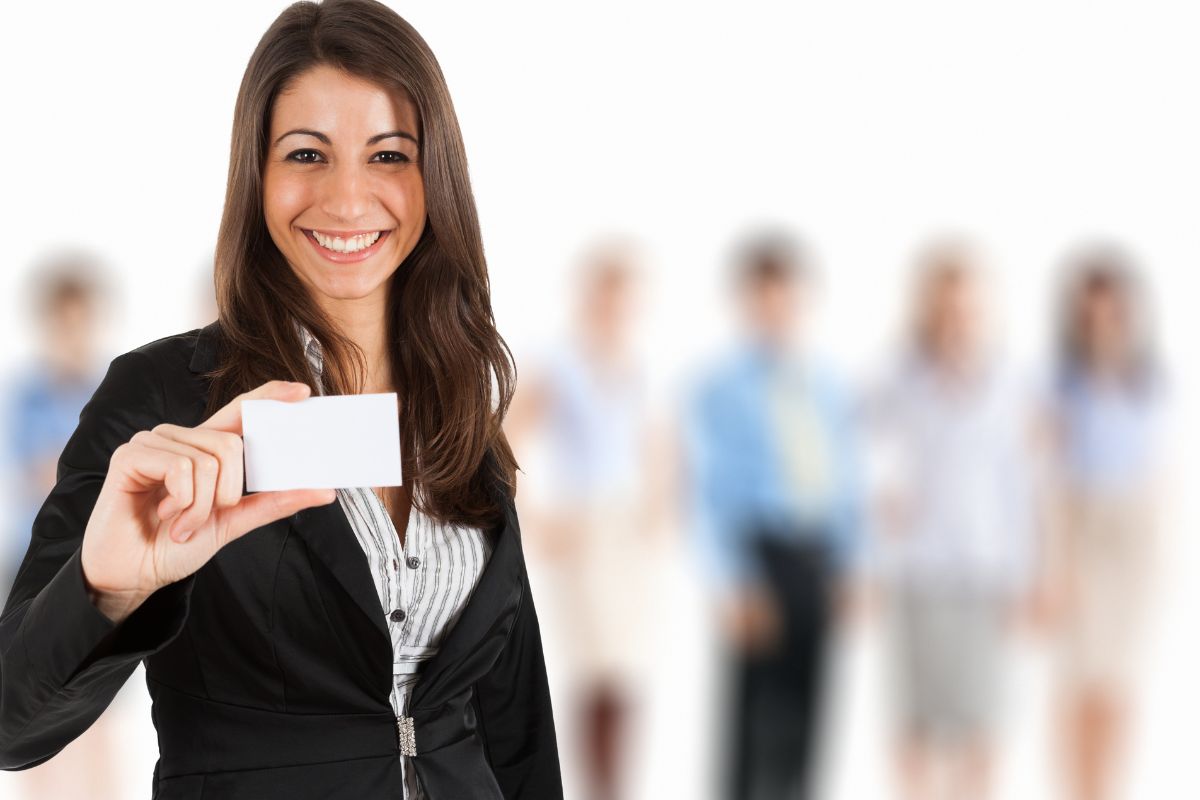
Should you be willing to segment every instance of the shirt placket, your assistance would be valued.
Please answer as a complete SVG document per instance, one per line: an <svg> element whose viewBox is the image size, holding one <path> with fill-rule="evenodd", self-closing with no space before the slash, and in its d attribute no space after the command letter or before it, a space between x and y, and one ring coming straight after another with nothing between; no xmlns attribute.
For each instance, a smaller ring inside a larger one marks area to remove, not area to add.
<svg viewBox="0 0 1200 800"><path fill-rule="evenodd" d="M389 578L384 581L388 586L387 590L381 589L381 602L388 601L387 624L393 651L393 670L390 703L396 716L397 735L400 746L401 780L406 798L417 798L421 796L408 767L407 756L415 754L415 732L412 719L408 714L407 692L401 692L398 677L411 671L411 665L401 658L402 646L411 625L409 618L413 609L405 608L405 598L412 598L413 573L420 562L419 526L412 510L403 547L382 501L369 487L363 491L368 502L373 502L385 523L389 536L383 537L387 543L382 553L375 552L388 563L383 564L385 573L391 567ZM318 341L306 330L302 328L302 341L316 380L317 394L321 394L320 384L323 361Z"/></svg>
<svg viewBox="0 0 1200 800"><path fill-rule="evenodd" d="M393 645L393 690L397 715L397 732L401 748L401 765L406 797L419 797L407 756L416 755L415 731L408 709L409 692L401 689L400 683L415 670L415 663L402 657L406 640L410 632L413 609L405 606L406 600L410 605L413 597L414 575L420 563L421 539L421 526L417 510L411 509L402 546L394 526L389 524L389 565L393 579L393 609L402 611L399 619L390 621Z"/></svg>

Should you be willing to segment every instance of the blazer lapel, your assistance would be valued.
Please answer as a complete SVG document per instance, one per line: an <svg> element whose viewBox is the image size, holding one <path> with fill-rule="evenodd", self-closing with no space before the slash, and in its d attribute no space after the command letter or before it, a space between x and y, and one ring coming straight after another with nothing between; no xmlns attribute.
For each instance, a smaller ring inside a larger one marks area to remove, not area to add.
<svg viewBox="0 0 1200 800"><path fill-rule="evenodd" d="M356 538L340 502L336 500L328 504L307 508L293 515L291 519L292 528L306 543L308 547L329 569L356 604L370 619L390 651L391 647L390 633L385 622L385 611L380 603L367 558Z"/></svg>
<svg viewBox="0 0 1200 800"><path fill-rule="evenodd" d="M455 693L459 688L455 679L459 673L469 671L468 664L473 655L479 655L485 639L514 619L521 592L520 570L522 559L515 509L511 498L499 497L505 511L503 520L498 524L493 551L456 623L444 636L437 651L422 665L420 678L412 688L411 707L436 705L439 698Z"/></svg>

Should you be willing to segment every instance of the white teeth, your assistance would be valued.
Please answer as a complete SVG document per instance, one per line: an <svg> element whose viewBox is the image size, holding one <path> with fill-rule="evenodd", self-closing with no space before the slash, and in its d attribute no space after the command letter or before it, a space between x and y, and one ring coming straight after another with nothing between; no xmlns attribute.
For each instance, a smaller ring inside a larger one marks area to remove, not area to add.
<svg viewBox="0 0 1200 800"><path fill-rule="evenodd" d="M374 244L382 234L381 230L366 234L361 234L345 239L338 237L329 237L317 231L313 231L313 236L321 246L336 252L351 253L364 249Z"/></svg>

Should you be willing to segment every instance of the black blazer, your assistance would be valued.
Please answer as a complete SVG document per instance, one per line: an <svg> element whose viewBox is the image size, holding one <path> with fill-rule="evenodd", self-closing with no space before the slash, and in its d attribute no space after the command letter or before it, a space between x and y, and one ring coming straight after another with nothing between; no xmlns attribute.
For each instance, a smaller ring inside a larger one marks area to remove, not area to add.
<svg viewBox="0 0 1200 800"><path fill-rule="evenodd" d="M143 659L160 751L153 777L154 799L261 800L268 798L402 798L400 727L389 702L393 661L390 641L366 558L336 500L259 528L225 546L195 574L158 590L119 625L110 621L86 597L79 557L82 537L115 449L138 431L166 422L192 427L202 422L208 382L199 374L215 365L217 324L159 339L114 358L60 456L56 484L34 520L30 544L0 618L0 769L20 770L49 760L97 719ZM505 521L493 529L494 551L464 611L410 690L416 753L409 761L430 800L509 798L548 800L562 797L559 758L537 615L529 584L513 498L495 488Z"/></svg>

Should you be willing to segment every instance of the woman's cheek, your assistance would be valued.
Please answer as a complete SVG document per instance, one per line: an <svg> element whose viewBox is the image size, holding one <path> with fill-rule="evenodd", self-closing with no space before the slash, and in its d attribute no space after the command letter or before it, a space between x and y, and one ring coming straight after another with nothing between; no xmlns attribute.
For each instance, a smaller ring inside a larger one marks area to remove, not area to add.
<svg viewBox="0 0 1200 800"><path fill-rule="evenodd" d="M311 193L306 181L295 179L278 179L264 182L264 192L268 215L274 216L278 220L286 222L296 217L310 204L308 200Z"/></svg>

